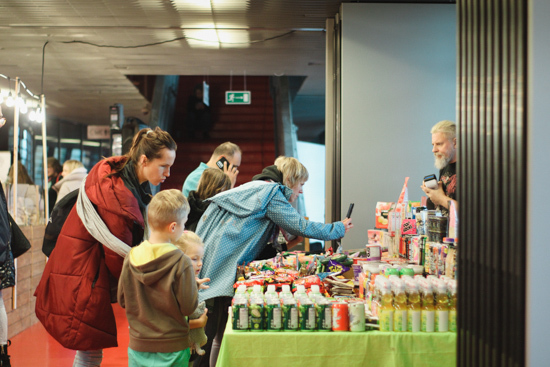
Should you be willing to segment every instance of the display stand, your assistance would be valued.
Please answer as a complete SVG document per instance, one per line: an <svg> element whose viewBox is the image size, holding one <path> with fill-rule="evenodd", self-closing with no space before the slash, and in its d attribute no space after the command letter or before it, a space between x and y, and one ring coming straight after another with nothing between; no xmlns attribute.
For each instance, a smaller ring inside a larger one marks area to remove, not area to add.
<svg viewBox="0 0 550 367"><path fill-rule="evenodd" d="M456 333L449 332L443 333L402 333L371 331L355 333L351 332L267 332L233 331L229 317L216 366L220 367L235 367L239 366L254 367L263 367L275 364L285 366L358 366L380 367L413 366L454 367L456 363Z"/></svg>

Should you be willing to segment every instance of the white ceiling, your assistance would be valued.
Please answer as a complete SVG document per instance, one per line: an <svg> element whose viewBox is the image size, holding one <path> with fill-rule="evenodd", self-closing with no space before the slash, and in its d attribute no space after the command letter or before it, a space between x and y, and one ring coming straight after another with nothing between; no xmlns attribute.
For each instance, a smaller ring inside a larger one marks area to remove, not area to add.
<svg viewBox="0 0 550 367"><path fill-rule="evenodd" d="M338 12L341 0L207 0L204 9L192 6L205 1L193 0L0 0L0 73L12 78L19 77L34 94L44 93L48 106L47 115L75 122L90 124L108 124L108 106L117 103L123 103L126 116L139 116L146 101L125 75L275 75L308 76L299 93L303 95L324 95L325 40L324 23ZM209 35L197 33L197 28L218 28L217 35L224 43L210 42L198 47L192 44L195 38L203 40ZM0 78L0 88L6 90L11 87L5 79ZM146 47L133 47L178 39L179 40ZM44 72L42 76L43 49L45 49ZM113 47L98 47L97 45L117 46Z"/></svg>

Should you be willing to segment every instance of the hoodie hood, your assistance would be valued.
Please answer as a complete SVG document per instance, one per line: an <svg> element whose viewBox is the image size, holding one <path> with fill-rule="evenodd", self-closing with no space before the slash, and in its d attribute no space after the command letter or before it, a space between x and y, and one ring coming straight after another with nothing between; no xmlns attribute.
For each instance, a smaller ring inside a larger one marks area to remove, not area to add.
<svg viewBox="0 0 550 367"><path fill-rule="evenodd" d="M182 251L172 244L168 243L152 244L145 240L143 243L136 247L132 248L128 255L130 267L133 277L140 282L146 285L150 285L158 281L165 276L167 272L171 271L173 267L184 255Z"/></svg>
<svg viewBox="0 0 550 367"><path fill-rule="evenodd" d="M283 176L282 172L278 170L278 169L274 164L263 169L261 173L253 177L253 181L261 180L265 181L266 180L270 180L277 183L283 184Z"/></svg>
<svg viewBox="0 0 550 367"><path fill-rule="evenodd" d="M87 174L87 169L84 167L80 167L76 168L70 173L65 177L64 177L52 186L53 189L58 193L61 187L64 183L73 181L77 182L81 182Z"/></svg>

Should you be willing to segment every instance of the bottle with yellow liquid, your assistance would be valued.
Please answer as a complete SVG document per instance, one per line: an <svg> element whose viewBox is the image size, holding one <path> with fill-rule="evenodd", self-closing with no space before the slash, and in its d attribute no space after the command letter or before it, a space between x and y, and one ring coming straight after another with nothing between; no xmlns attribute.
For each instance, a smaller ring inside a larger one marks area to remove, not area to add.
<svg viewBox="0 0 550 367"><path fill-rule="evenodd" d="M421 281L422 296L421 317L422 322L421 325L421 331L426 332L434 332L435 328L435 317L434 300L431 283L428 281Z"/></svg>
<svg viewBox="0 0 550 367"><path fill-rule="evenodd" d="M447 286L444 281L440 280L439 279L437 287L435 307L435 330L438 332L447 332L449 329L449 299L447 293Z"/></svg>
<svg viewBox="0 0 550 367"><path fill-rule="evenodd" d="M405 284L402 280L398 278L392 284L393 300L394 312L393 331L398 332L403 332L407 331L407 299L405 291Z"/></svg>
<svg viewBox="0 0 550 367"><path fill-rule="evenodd" d="M379 287L380 301L379 315L380 331L393 331L393 321L394 315L393 296L391 290L390 283L388 279L384 277L377 277L377 281L379 279L377 286Z"/></svg>
<svg viewBox="0 0 550 367"><path fill-rule="evenodd" d="M421 329L421 301L420 294L418 290L418 286L415 281L411 281L406 283L406 287L408 295L407 316L407 330L411 332L419 332Z"/></svg>
<svg viewBox="0 0 550 367"><path fill-rule="evenodd" d="M457 330L457 288L456 281L452 280L449 285L450 296L449 307L449 331L454 332L458 331Z"/></svg>

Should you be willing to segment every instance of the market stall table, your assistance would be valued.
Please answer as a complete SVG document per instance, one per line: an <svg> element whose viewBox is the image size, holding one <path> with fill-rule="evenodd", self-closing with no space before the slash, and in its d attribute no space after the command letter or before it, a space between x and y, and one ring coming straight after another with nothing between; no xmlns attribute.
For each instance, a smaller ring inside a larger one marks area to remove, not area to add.
<svg viewBox="0 0 550 367"><path fill-rule="evenodd" d="M456 363L456 333L425 333L395 332L391 333L375 331L359 332L268 332L232 331L230 316L226 329L216 366L221 367L262 367L274 365L287 367L294 366L364 366L375 367L420 366L454 367Z"/></svg>

